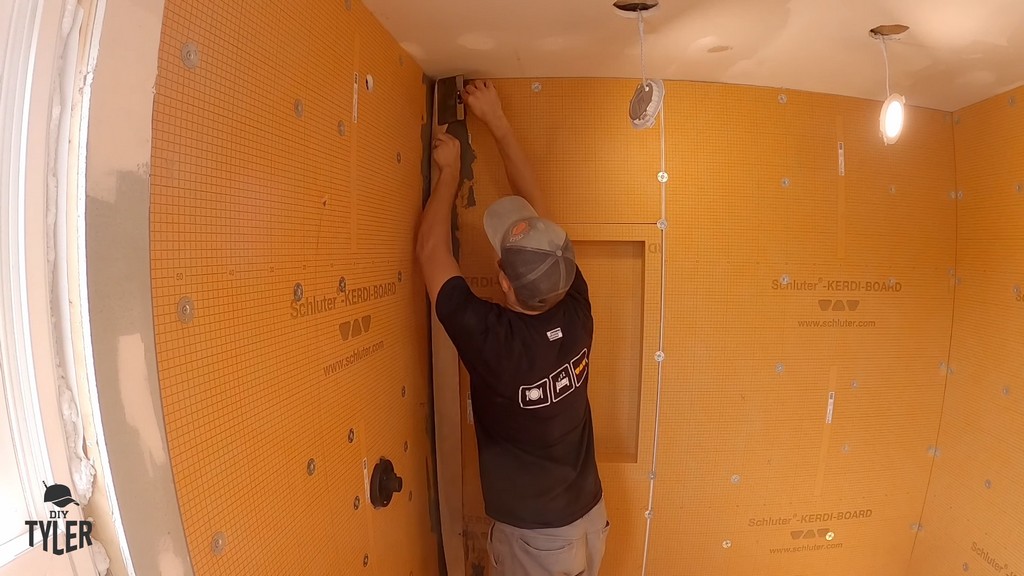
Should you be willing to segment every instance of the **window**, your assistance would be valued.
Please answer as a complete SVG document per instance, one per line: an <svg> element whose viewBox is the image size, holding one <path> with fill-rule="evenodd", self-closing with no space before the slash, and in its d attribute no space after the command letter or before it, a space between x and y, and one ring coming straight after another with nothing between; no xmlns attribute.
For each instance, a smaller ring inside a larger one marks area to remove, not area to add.
<svg viewBox="0 0 1024 576"><path fill-rule="evenodd" d="M25 530L24 519L29 518L29 505L25 496L15 448L14 435L10 413L12 409L11 403L7 398L4 373L6 368L0 358L0 405L4 408L0 410L0 564L8 555L3 552L12 547L12 541L23 540L22 536Z"/></svg>
<svg viewBox="0 0 1024 576"><path fill-rule="evenodd" d="M67 46L78 47L82 8L57 0L0 0L0 205L0 576L43 573L55 576L95 574L90 553L72 553L59 556L44 550L37 530L34 548L29 546L27 520L47 520L51 505L44 504L45 483L70 485L70 467L58 393L56 363L61 352L54 344L51 307L50 275L55 263L65 267L64 263L47 259L47 203L48 169L65 165L58 156L68 154L66 148L54 159L49 151L50 138L67 139L66 125L55 135L50 128L51 102L70 111L70 100L64 100L68 80L77 73L74 59L62 70L56 67ZM67 9L75 10L75 22L66 38L59 33ZM69 506L69 519L81 519L81 510ZM58 231L67 225L58 219L55 226ZM62 89L59 94L53 90L59 79ZM66 180L68 175L57 172L57 178Z"/></svg>

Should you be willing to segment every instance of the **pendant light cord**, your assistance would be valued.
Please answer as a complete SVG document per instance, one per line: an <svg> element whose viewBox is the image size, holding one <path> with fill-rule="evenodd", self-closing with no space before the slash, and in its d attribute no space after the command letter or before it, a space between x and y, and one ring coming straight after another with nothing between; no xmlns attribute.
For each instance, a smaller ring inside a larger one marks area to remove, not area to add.
<svg viewBox="0 0 1024 576"><path fill-rule="evenodd" d="M645 60L645 48L644 23L643 10L638 10L638 22L640 42L640 50L641 70L642 80L645 91L649 89L647 84Z"/></svg>
<svg viewBox="0 0 1024 576"><path fill-rule="evenodd" d="M885 36L881 36L880 39L885 63L886 79L886 95L887 99L891 94L890 83L890 77L889 64L887 52L886 40Z"/></svg>

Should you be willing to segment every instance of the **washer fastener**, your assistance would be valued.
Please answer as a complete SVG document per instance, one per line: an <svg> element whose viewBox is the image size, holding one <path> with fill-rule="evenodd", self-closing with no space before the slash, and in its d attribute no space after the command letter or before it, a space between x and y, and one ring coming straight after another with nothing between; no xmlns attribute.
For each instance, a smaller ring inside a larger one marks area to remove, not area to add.
<svg viewBox="0 0 1024 576"><path fill-rule="evenodd" d="M307 474L312 477L316 471L316 464L315 459L311 458L307 462Z"/></svg>
<svg viewBox="0 0 1024 576"><path fill-rule="evenodd" d="M215 556L219 556L224 553L227 543L227 538L225 532L216 532L212 538L211 547L212 552Z"/></svg>
<svg viewBox="0 0 1024 576"><path fill-rule="evenodd" d="M193 302L189 296L182 296L179 300L177 310L179 319L182 323L187 324L191 322L195 315L195 308Z"/></svg>
<svg viewBox="0 0 1024 576"><path fill-rule="evenodd" d="M182 46L181 53L181 58L184 65L187 69L195 69L200 64L200 55L198 45L194 42L187 42Z"/></svg>
<svg viewBox="0 0 1024 576"><path fill-rule="evenodd" d="M300 302L303 298L304 294L304 290L303 286L300 282L296 282L293 288L293 298L295 302Z"/></svg>

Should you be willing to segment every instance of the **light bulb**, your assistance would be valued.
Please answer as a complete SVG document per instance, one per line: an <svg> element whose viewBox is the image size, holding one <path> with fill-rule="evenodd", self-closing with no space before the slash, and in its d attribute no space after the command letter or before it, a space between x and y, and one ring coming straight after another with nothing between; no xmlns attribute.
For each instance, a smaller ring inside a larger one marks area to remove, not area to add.
<svg viewBox="0 0 1024 576"><path fill-rule="evenodd" d="M892 94L887 99L883 105L880 116L880 130L885 144L893 144L898 141L903 130L905 117L905 98L899 94Z"/></svg>

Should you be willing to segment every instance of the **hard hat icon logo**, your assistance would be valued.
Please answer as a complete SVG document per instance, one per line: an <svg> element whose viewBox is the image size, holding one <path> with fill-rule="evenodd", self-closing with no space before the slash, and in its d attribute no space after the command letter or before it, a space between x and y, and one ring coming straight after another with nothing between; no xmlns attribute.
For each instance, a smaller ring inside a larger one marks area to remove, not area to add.
<svg viewBox="0 0 1024 576"><path fill-rule="evenodd" d="M45 490L44 497L44 503L51 503L60 508L64 508L71 504L80 505L72 496L70 490L67 486L60 484L55 484L48 486L44 483Z"/></svg>

